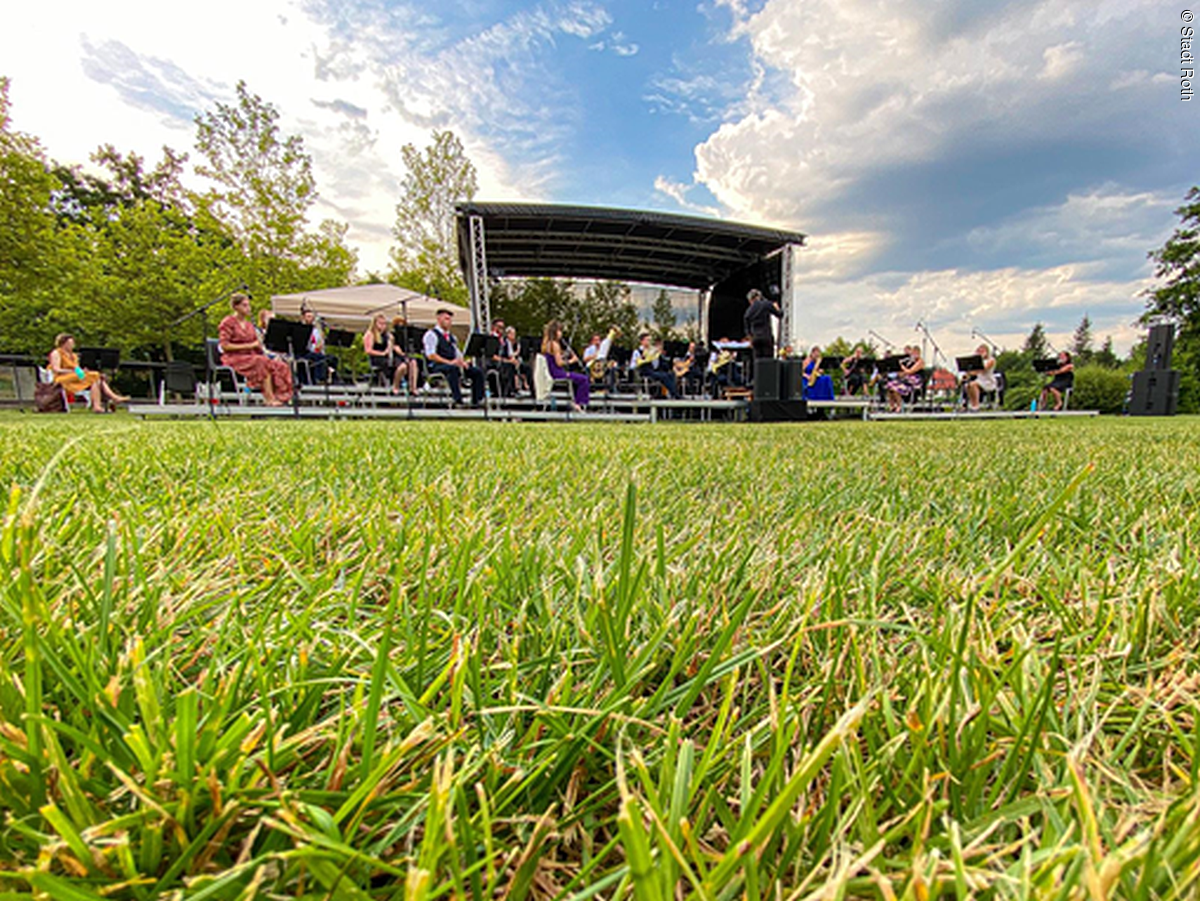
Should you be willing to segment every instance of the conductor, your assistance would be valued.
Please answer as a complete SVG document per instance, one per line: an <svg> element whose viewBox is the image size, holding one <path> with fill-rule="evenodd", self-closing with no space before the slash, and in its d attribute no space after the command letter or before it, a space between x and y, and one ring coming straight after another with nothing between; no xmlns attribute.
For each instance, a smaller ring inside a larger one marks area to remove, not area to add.
<svg viewBox="0 0 1200 901"><path fill-rule="evenodd" d="M751 341L755 359L774 359L774 330L771 317L781 317L781 311L778 303L766 299L758 289L753 289L748 292L747 298L749 305L744 315L745 332Z"/></svg>

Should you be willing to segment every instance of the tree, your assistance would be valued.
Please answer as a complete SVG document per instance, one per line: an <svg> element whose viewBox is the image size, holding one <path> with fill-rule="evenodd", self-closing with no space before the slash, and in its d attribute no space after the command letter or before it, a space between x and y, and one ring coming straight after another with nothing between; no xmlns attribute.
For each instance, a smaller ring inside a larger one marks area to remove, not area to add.
<svg viewBox="0 0 1200 901"><path fill-rule="evenodd" d="M251 266L241 273L257 294L267 295L294 287L295 266L286 265L300 261L308 211L318 197L310 158L299 135L281 136L278 122L279 114L273 106L249 91L244 81L237 82L237 104L217 103L215 110L196 116L196 146L204 161L195 167L198 174L214 181L214 187L196 198L200 206L230 232L241 248Z"/></svg>
<svg viewBox="0 0 1200 901"><path fill-rule="evenodd" d="M1070 349L1073 356L1081 365L1090 362L1094 352L1092 347L1093 339L1090 318L1086 312L1082 318L1080 323L1074 333Z"/></svg>
<svg viewBox="0 0 1200 901"><path fill-rule="evenodd" d="M1032 329L1023 346L1023 353L1031 359L1038 359L1046 357L1049 352L1049 343L1046 337L1043 324L1038 321Z"/></svg>
<svg viewBox="0 0 1200 901"><path fill-rule="evenodd" d="M674 339L677 318L672 305L669 293L664 289L660 289L652 305L651 313L653 326L652 331L655 337L665 341Z"/></svg>
<svg viewBox="0 0 1200 901"><path fill-rule="evenodd" d="M1163 281L1160 286L1148 292L1147 309L1143 316L1144 320L1162 317L1179 320L1192 331L1200 327L1200 187L1192 187L1186 196L1184 204L1174 211L1183 221L1162 247L1150 252L1149 256L1156 264L1155 277Z"/></svg>
<svg viewBox="0 0 1200 901"><path fill-rule="evenodd" d="M63 288L73 269L74 257L67 253L71 248L58 229L52 206L53 195L58 185L46 162L42 149L35 138L12 129L10 116L9 79L0 77L0 335L4 336L1 350L18 351L46 350L55 331L69 326L69 318L63 314L62 300L71 293Z"/></svg>
<svg viewBox="0 0 1200 901"><path fill-rule="evenodd" d="M412 144L405 145L401 152L407 173L402 184L403 196L396 208L397 216L393 231L398 243L390 252L393 263L391 277L394 282L417 291L435 294L449 301L465 304L468 292L458 264L455 207L458 202L472 200L477 189L476 168L466 156L461 142L454 132L434 130L432 144L421 151Z"/></svg>
<svg viewBox="0 0 1200 901"><path fill-rule="evenodd" d="M1105 340L1100 350L1095 352L1092 357L1092 362L1106 369L1116 369L1120 367L1120 361L1113 348L1112 336L1106 336Z"/></svg>

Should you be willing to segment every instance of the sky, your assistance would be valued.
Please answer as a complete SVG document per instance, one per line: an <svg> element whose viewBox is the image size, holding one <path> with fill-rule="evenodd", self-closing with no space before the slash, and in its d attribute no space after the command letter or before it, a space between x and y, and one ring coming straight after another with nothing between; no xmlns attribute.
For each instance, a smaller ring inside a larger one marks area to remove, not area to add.
<svg viewBox="0 0 1200 901"><path fill-rule="evenodd" d="M799 230L809 238L797 255L795 341L801 345L876 334L897 345L921 341L925 329L946 356L968 353L981 333L1001 346L1018 347L1035 322L1043 322L1053 345L1063 347L1083 315L1122 352L1138 339L1144 291L1155 282L1147 252L1161 245L1179 222L1173 213L1197 178L1198 103L1181 100L1182 31L1191 10L1159 0L686 0L209 0L205 4L50 0L7 9L0 37L0 74L12 78L13 127L36 136L53 160L83 164L102 142L157 162L163 145L192 150L195 114L232 101L238 79L279 110L283 132L301 135L313 156L320 195L312 218L348 221L362 272L385 269L403 170L400 147L428 145L432 129L454 129L479 172L479 200L518 200L662 210Z"/></svg>

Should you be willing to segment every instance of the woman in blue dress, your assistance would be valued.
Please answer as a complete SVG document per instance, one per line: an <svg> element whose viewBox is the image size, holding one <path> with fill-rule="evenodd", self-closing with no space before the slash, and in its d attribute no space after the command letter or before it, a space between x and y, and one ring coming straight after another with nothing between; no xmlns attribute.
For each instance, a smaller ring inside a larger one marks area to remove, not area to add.
<svg viewBox="0 0 1200 901"><path fill-rule="evenodd" d="M813 346L803 364L804 383L804 395L806 400L834 400L834 395L832 377L821 370L822 353L819 347Z"/></svg>

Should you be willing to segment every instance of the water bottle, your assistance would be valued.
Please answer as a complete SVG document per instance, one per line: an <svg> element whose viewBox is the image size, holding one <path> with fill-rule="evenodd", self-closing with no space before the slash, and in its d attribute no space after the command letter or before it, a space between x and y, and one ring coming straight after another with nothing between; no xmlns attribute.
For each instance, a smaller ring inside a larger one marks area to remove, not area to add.
<svg viewBox="0 0 1200 901"><path fill-rule="evenodd" d="M1037 399L1035 398L1030 401L1030 412L1037 412Z"/></svg>

